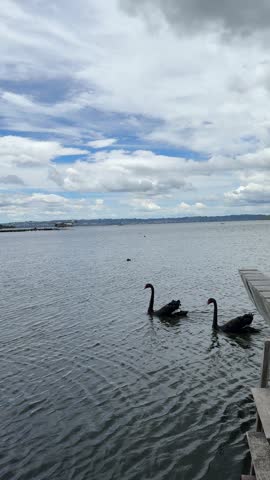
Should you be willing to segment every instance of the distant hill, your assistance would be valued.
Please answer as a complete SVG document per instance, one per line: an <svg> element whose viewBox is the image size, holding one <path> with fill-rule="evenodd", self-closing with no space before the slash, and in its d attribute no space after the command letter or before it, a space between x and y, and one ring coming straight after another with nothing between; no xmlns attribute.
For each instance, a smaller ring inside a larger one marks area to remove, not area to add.
<svg viewBox="0 0 270 480"><path fill-rule="evenodd" d="M266 220L270 220L270 215L250 215L239 215L217 216L204 216L182 217L170 218L172 217L164 218L152 218L140 219L136 218L124 219L106 219L84 220L75 220L73 225L121 225L144 224L156 224L179 223L185 223L208 222L220 222L243 221Z"/></svg>
<svg viewBox="0 0 270 480"><path fill-rule="evenodd" d="M210 222L222 222L245 221L266 220L270 220L270 215L251 215L248 214L244 215L211 216L175 217L177 218L150 218L142 219L138 218L108 219L87 219L73 220L69 219L61 220L57 219L50 221L32 221L16 222L1 224L0 228L13 227L27 228L34 227L50 227L55 225L55 223L67 224L69 226L92 226L115 225L120 226L124 225L145 224L157 224L180 223Z"/></svg>

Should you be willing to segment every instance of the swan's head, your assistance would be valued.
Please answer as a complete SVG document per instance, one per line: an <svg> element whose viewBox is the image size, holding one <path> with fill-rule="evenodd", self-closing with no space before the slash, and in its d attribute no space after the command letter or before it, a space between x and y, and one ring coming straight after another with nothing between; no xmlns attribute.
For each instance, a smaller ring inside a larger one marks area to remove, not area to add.
<svg viewBox="0 0 270 480"><path fill-rule="evenodd" d="M149 288L153 288L152 284L148 283L147 283L144 288L145 289Z"/></svg>
<svg viewBox="0 0 270 480"><path fill-rule="evenodd" d="M207 302L208 306L209 305L213 303L215 303L215 299L213 298L209 298Z"/></svg>

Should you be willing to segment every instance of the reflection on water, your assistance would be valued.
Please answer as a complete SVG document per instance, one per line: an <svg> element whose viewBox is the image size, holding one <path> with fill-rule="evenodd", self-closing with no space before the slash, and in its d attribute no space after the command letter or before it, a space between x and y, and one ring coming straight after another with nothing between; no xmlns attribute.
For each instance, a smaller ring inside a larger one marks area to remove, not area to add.
<svg viewBox="0 0 270 480"><path fill-rule="evenodd" d="M213 330L212 331L210 335L211 341L209 348L208 346L208 351L210 352L211 350L216 348L220 348L221 345L219 341L219 335L217 331Z"/></svg>
<svg viewBox="0 0 270 480"><path fill-rule="evenodd" d="M1 431L0 466L2 479L113 479L134 480L144 478L193 480L236 479L249 466L244 433L254 424L255 413L249 387L258 384L263 342L270 330L256 313L253 325L261 329L256 335L234 336L212 331L212 309L206 307L206 300L213 295L219 302L220 323L254 309L250 303L237 271L239 267L259 267L266 273L270 271L268 256L269 221L226 224L146 225L119 228L109 227L78 228L70 231L2 234L0 254L2 272L1 299L1 337L0 341ZM189 316L172 323L149 317L146 313L149 299L142 290L147 280L156 285L156 304L162 305L174 298L181 298L182 308L189 309Z"/></svg>

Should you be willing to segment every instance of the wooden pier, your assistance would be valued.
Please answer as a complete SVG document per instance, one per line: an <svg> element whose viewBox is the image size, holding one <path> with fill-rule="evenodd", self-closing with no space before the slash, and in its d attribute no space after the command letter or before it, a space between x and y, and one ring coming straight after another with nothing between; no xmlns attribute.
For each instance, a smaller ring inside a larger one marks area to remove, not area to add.
<svg viewBox="0 0 270 480"><path fill-rule="evenodd" d="M268 385L270 358L270 340L266 340L264 346L260 383L259 387L251 389L257 412L256 427L255 431L246 432L251 458L251 465L249 475L242 475L240 480L270 480L270 389ZM239 272L249 296L259 312L270 325L270 278L255 269L239 270Z"/></svg>

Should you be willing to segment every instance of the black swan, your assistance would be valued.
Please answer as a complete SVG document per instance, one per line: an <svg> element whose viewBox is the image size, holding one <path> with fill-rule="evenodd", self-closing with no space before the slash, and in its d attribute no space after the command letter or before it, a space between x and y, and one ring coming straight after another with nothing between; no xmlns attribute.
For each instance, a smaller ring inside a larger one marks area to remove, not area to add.
<svg viewBox="0 0 270 480"><path fill-rule="evenodd" d="M256 330L249 326L252 322L253 318L253 314L249 313L242 316L239 316L231 320L220 326L218 324L218 314L217 303L214 298L209 298L207 304L214 304L213 323L212 325L213 329L218 330L229 333L236 333L255 332Z"/></svg>
<svg viewBox="0 0 270 480"><path fill-rule="evenodd" d="M177 311L179 308L181 304L180 300L174 301L176 300L173 300L169 303L157 310L154 310L154 288L152 284L148 283L144 287L145 289L150 288L151 290L151 295L147 314L154 315L161 317L166 317L177 318L183 316L185 316L189 313L186 311Z"/></svg>

